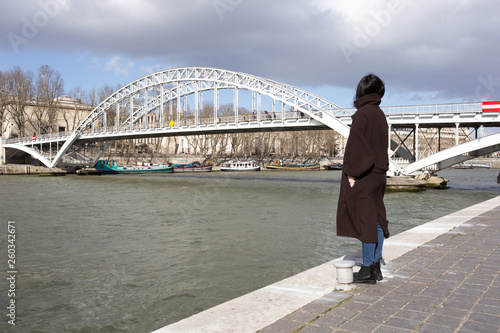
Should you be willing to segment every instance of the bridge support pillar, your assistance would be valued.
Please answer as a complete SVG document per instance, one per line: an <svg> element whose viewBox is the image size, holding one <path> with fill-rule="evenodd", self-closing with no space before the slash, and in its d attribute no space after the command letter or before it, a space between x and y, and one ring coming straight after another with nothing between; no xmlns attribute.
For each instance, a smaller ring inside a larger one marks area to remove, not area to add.
<svg viewBox="0 0 500 333"><path fill-rule="evenodd" d="M390 151L391 147L391 140L392 126L390 123L388 126L388 148Z"/></svg>
<svg viewBox="0 0 500 333"><path fill-rule="evenodd" d="M419 158L419 137L418 133L419 129L419 125L417 124L415 125L414 140L414 148L415 160L417 161Z"/></svg>
<svg viewBox="0 0 500 333"><path fill-rule="evenodd" d="M438 150L437 150L438 152L441 151L441 128L438 128Z"/></svg>

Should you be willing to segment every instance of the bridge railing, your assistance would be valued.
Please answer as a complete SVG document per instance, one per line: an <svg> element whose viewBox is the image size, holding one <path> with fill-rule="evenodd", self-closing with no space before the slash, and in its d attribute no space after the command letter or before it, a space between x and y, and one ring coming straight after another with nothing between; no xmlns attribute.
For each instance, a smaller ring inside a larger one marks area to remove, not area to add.
<svg viewBox="0 0 500 333"><path fill-rule="evenodd" d="M131 128L129 124L124 124L119 127L115 125L110 125L106 126L98 125L88 128L83 134L92 134L135 131L169 127L169 121L174 120L173 128L187 126L212 125L229 123L231 124L236 122L240 123L257 122L260 117L260 122L271 121L280 121L304 119L307 120L311 117L297 111L291 111L283 112L263 112L259 115L250 113L244 114L239 114L236 120L234 114L226 115L220 115L214 120L213 116L199 117L197 121L194 114L189 114L180 117L178 122L176 117L165 119L162 125L159 120L145 122L139 121L134 123ZM37 135L35 140L31 137L14 138L6 140L5 143L30 144L42 144L48 141L53 141L59 139L64 140L73 133L68 131ZM322 117L321 112L314 113L319 117Z"/></svg>
<svg viewBox="0 0 500 333"><path fill-rule="evenodd" d="M34 143L42 143L45 141L52 141L55 139L59 139L64 140L73 132L66 131L62 131L64 132L57 132L45 134L36 135L34 140L33 137L28 137L14 138L5 140L5 143L9 144L10 143L17 143L21 144L30 143L36 144Z"/></svg>
<svg viewBox="0 0 500 333"><path fill-rule="evenodd" d="M420 105L398 106L390 106L386 107L382 106L381 108L386 114L391 115L409 115L432 114L443 114L450 113L454 114L471 112L478 113L482 112L482 102L471 102L469 103L460 103L438 104ZM356 108L346 109L346 110L352 113L356 112Z"/></svg>
<svg viewBox="0 0 500 333"><path fill-rule="evenodd" d="M482 102L472 102L470 103L464 103L442 104L420 105L407 106L387 107L382 107L382 110L387 114L410 114L414 115L425 114L436 114L453 113L453 114L469 112L482 112Z"/></svg>
<svg viewBox="0 0 500 333"><path fill-rule="evenodd" d="M178 122L176 117L172 118L164 119L163 124L158 119L146 122L138 121L132 124L132 127L128 124L122 124L119 128L115 125L107 126L97 126L93 128L89 127L83 134L86 135L93 134L119 132L137 131L171 127L169 124L173 119L174 123L172 127L173 128L192 126L214 125L221 124L248 123L250 122L254 123L259 121L264 122L268 121L279 122L290 120L310 120L311 117L303 113L296 111L282 113L280 112L271 113L273 112L264 113L264 112L259 115L250 113L244 114L239 114L236 119L233 114L227 115L220 115L214 120L213 116L203 117L199 116L197 120L194 114L188 114L185 116L180 116ZM318 112L314 114L322 118L321 112Z"/></svg>

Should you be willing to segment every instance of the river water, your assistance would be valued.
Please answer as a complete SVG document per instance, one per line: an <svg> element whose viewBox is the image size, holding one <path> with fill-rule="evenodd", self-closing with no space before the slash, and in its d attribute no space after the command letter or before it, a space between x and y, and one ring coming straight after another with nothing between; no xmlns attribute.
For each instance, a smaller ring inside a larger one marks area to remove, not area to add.
<svg viewBox="0 0 500 333"><path fill-rule="evenodd" d="M18 332L149 332L236 297L359 249L360 244L357 240L336 237L335 232L335 218L341 172L334 171L290 172L263 171L251 173L228 173L86 176L69 175L64 177L0 176L0 246L2 253L2 277L7 270L7 221L16 221L16 327L7 324L8 284L3 277L0 286L0 331ZM395 234L455 211L500 195L500 185L495 182L499 170L459 170L447 169L438 174L452 180L448 190L429 190L418 193L387 193L385 198L391 233Z"/></svg>

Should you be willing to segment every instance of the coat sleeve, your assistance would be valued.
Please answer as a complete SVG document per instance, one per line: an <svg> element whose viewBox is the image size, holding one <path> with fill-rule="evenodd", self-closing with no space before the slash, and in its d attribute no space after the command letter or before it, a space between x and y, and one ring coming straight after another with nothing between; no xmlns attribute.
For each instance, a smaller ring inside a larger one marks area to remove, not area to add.
<svg viewBox="0 0 500 333"><path fill-rule="evenodd" d="M373 168L374 164L374 155L370 144L367 139L367 134L369 123L365 114L354 114L353 120L346 146L343 169L345 174L352 177L358 178Z"/></svg>

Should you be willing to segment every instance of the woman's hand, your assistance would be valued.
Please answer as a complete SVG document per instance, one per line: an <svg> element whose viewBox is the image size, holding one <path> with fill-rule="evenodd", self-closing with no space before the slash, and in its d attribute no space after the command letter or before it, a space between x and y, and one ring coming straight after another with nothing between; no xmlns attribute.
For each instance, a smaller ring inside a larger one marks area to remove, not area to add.
<svg viewBox="0 0 500 333"><path fill-rule="evenodd" d="M355 178L353 177L348 176L349 183L351 188L354 186L355 182Z"/></svg>

